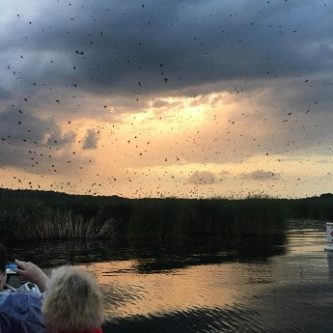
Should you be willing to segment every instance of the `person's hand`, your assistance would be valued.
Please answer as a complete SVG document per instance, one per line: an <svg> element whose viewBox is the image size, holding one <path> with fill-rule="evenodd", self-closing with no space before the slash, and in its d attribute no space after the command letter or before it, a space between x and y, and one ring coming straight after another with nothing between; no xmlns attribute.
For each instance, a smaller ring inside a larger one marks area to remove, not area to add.
<svg viewBox="0 0 333 333"><path fill-rule="evenodd" d="M25 280L34 283L38 286L41 291L45 291L48 279L47 275L43 272L41 268L31 262L27 262L18 260L15 260L15 264L16 263L18 268L16 270L17 273L22 280Z"/></svg>

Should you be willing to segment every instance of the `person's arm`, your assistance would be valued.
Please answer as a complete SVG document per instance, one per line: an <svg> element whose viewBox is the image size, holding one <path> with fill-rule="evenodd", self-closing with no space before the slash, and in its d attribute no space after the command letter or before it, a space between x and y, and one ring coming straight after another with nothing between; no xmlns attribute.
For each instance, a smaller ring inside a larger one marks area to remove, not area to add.
<svg viewBox="0 0 333 333"><path fill-rule="evenodd" d="M37 285L41 292L45 291L46 287L46 285L49 279L45 273L43 272L41 268L31 262L27 262L18 260L15 260L15 264L16 263L18 267L16 270L20 278L35 284Z"/></svg>

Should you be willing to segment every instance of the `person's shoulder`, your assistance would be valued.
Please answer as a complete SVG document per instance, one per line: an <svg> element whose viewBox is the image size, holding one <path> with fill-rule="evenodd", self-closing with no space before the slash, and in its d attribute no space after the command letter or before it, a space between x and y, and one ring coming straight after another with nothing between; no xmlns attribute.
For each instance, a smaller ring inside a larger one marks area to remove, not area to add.
<svg viewBox="0 0 333 333"><path fill-rule="evenodd" d="M0 307L12 308L13 309L23 308L27 308L33 305L39 306L39 305L41 301L41 297L36 295L32 293L28 293L8 292L4 292L0 293Z"/></svg>
<svg viewBox="0 0 333 333"><path fill-rule="evenodd" d="M8 307L8 305L14 303L18 303L26 298L26 295L21 295L16 292L6 291L4 291L0 293L0 306Z"/></svg>
<svg viewBox="0 0 333 333"><path fill-rule="evenodd" d="M2 305L6 300L11 293L11 292L6 290L2 290L1 292L0 290L0 309Z"/></svg>
<svg viewBox="0 0 333 333"><path fill-rule="evenodd" d="M0 306L0 312L4 315L19 320L23 320L22 318L34 317L38 318L41 316L40 312L41 304L41 299L33 295L26 293L21 293L13 292L7 294L6 297Z"/></svg>

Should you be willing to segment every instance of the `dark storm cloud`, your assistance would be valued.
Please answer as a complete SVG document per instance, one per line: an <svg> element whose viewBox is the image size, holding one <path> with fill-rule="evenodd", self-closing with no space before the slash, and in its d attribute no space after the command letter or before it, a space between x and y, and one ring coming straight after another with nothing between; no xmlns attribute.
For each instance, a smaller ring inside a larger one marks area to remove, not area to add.
<svg viewBox="0 0 333 333"><path fill-rule="evenodd" d="M279 96L276 101L279 105L283 105L284 109L288 109L293 111L306 113L315 112L332 112L333 79L329 78L324 74L321 78L315 77L309 79L305 77L304 78L295 80L284 85L282 84L272 87L272 95Z"/></svg>
<svg viewBox="0 0 333 333"><path fill-rule="evenodd" d="M1 166L12 166L20 168L29 168L34 167L40 171L44 170L48 166L64 160L68 160L66 152L59 155L59 151L65 149L73 143L76 135L72 132L63 132L53 119L43 119L35 116L28 112L16 107L13 107L0 112L0 162Z"/></svg>
<svg viewBox="0 0 333 333"><path fill-rule="evenodd" d="M28 112L16 107L13 107L0 113L0 133L2 141L17 144L25 143L29 145L46 146L62 146L73 142L75 138L75 134L71 132L63 133L61 129L53 119L43 119L35 116Z"/></svg>
<svg viewBox="0 0 333 333"><path fill-rule="evenodd" d="M85 102L96 92L112 97L112 115L124 112L136 112L148 102L148 94L169 93L191 96L225 90L237 94L237 98L255 96L268 87L269 93L256 101L260 107L266 107L265 115L251 116L253 124L260 128L265 117L275 131L258 146L254 134L249 135L241 147L235 129L240 122L233 123L230 136L236 143L229 155L248 157L257 154L289 153L317 145L318 140L331 140L331 119L317 117L318 113L327 114L332 111L332 57L333 5L324 1L290 1L280 0L260 1L214 0L200 1L168 0L136 2L130 1L34 1L4 0L3 10L0 14L0 73L1 77L0 100L11 100L16 105L29 105L35 116L18 107L0 113L0 136L3 140L0 149L1 163L9 165L25 165L31 156L25 152L35 147L44 150L48 147L61 149L72 144L75 137L74 133L63 133L55 121L43 118L45 111L56 114L65 113L71 120L84 116L97 117L96 106L85 107ZM225 133L212 133L212 147L219 143L222 148L231 144L224 140ZM95 149L97 142L96 132L87 133L84 147ZM176 106L161 99L151 105L162 110ZM210 175L194 174L192 181L209 181ZM194 150L192 160L200 160L202 156ZM205 158L215 161L219 155L214 154ZM102 104L97 106L106 113L108 109ZM296 117L297 112L305 118Z"/></svg>
<svg viewBox="0 0 333 333"><path fill-rule="evenodd" d="M128 1L74 1L70 3L54 2L31 2L32 14L25 13L23 6L17 5L14 11L6 13L7 24L1 28L6 31L0 47L2 66L1 70L5 75L9 87L20 85L32 90L41 85L76 85L80 88L104 92L131 92L142 93L179 89L190 86L233 79L268 78L295 75L309 75L330 69L332 56L331 33L333 29L332 6L322 1L284 1L280 0L262 1L147 1L143 3Z"/></svg>

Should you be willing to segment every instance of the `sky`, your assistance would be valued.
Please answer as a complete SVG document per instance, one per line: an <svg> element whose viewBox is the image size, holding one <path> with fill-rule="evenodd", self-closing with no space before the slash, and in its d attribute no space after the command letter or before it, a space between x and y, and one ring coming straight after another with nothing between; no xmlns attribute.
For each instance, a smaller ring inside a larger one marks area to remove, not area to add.
<svg viewBox="0 0 333 333"><path fill-rule="evenodd" d="M132 1L128 0L47 0L0 0L0 186L4 188L52 190L75 194L116 195L131 198L156 197L209 198L242 198L250 196L264 196L290 198L305 197L332 192L333 90L333 1L310 0L167 0Z"/></svg>

